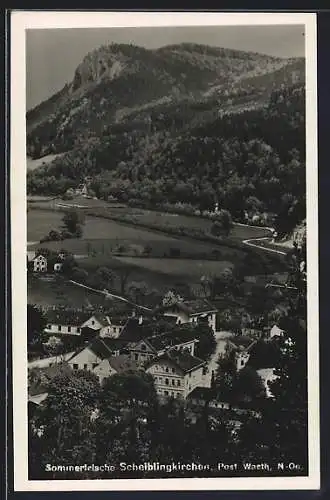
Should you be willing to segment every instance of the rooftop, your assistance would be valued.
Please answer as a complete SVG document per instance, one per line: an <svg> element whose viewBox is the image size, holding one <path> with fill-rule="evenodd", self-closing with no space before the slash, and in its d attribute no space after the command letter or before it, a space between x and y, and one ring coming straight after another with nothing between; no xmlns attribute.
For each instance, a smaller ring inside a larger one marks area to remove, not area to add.
<svg viewBox="0 0 330 500"><path fill-rule="evenodd" d="M136 342L153 335L153 327L152 323L148 323L144 322L140 324L138 319L134 318L129 318L121 331L120 336L119 334L119 339L127 341L132 341Z"/></svg>
<svg viewBox="0 0 330 500"><path fill-rule="evenodd" d="M180 302L176 302L172 304L166 305L162 305L154 311L157 312L162 312L166 311L175 307L180 309L191 315L204 313L209 312L217 312L217 308L211 303L206 299L196 299L192 300L187 300Z"/></svg>
<svg viewBox="0 0 330 500"><path fill-rule="evenodd" d="M149 363L149 367L154 364L162 360L170 361L171 362L181 369L184 373L188 373L200 367L205 365L205 362L197 357L193 356L188 353L175 350L171 350L166 352L162 355L156 358Z"/></svg>
<svg viewBox="0 0 330 500"><path fill-rule="evenodd" d="M46 315L47 323L51 324L55 324L75 326L80 326L92 316L91 312L84 311L80 311L68 309L48 309Z"/></svg>
<svg viewBox="0 0 330 500"><path fill-rule="evenodd" d="M166 332L162 334L153 336L146 339L151 345L154 349L158 351L164 349L165 347L178 345L195 340L195 336L193 331L182 328L180 329L177 328L173 331Z"/></svg>

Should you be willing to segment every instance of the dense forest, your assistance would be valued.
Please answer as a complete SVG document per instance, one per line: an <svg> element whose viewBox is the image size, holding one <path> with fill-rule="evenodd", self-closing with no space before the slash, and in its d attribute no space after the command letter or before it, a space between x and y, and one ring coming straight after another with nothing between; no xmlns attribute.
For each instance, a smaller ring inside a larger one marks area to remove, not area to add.
<svg viewBox="0 0 330 500"><path fill-rule="evenodd" d="M64 153L42 168L28 172L27 186L29 194L61 194L93 174L92 189L96 196L105 199L114 197L121 201L143 206L182 203L188 211L212 209L217 201L221 208L229 210L235 220L243 220L246 212L256 214L266 223L274 223L280 233L287 233L305 218L305 97L303 60L287 61L255 55L185 44L151 51L132 46L112 46L90 54L77 69L72 84L45 103L28 113L27 152L33 159L49 154ZM103 65L100 71L99 60Z"/></svg>

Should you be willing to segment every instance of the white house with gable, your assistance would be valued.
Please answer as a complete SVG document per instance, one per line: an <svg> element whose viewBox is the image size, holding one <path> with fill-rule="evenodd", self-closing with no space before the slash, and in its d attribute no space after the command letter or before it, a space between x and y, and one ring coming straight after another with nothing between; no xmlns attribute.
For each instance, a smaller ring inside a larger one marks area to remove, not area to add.
<svg viewBox="0 0 330 500"><path fill-rule="evenodd" d="M47 263L48 265L47 259L45 256L41 255L38 255L32 258L33 266L33 271L36 272L47 272Z"/></svg>
<svg viewBox="0 0 330 500"><path fill-rule="evenodd" d="M282 336L284 335L284 331L275 324L271 329L269 335L271 339L277 336Z"/></svg>
<svg viewBox="0 0 330 500"><path fill-rule="evenodd" d="M88 318L85 322L81 324L81 328L88 328L97 331L99 331L100 336L110 336L112 330L111 327L111 322L110 318L106 315L95 313L95 314Z"/></svg>
<svg viewBox="0 0 330 500"><path fill-rule="evenodd" d="M200 299L174 302L170 304L159 307L156 311L159 315L159 312L165 316L176 318L176 324L193 323L197 323L201 319L206 320L209 326L216 332L216 315L218 311L209 301Z"/></svg>

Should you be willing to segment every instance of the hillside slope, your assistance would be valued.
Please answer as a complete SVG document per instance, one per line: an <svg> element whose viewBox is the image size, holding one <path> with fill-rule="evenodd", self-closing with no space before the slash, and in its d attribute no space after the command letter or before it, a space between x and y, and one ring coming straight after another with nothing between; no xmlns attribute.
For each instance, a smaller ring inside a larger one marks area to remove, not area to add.
<svg viewBox="0 0 330 500"><path fill-rule="evenodd" d="M114 196L122 201L149 206L182 203L188 210L212 208L216 200L238 220L244 220L245 212L276 217L284 231L304 218L305 192L305 67L303 59L285 60L261 55L191 44L182 44L152 50L126 45L110 45L88 54L76 70L72 82L56 95L27 114L27 152L32 157L63 153L50 163L28 173L28 191L35 194L60 194L84 181L85 176L93 176L91 188L101 199Z"/></svg>
<svg viewBox="0 0 330 500"><path fill-rule="evenodd" d="M165 102L175 105L183 100L191 104L201 102L210 109L214 106L214 96L218 98L220 104L224 104L229 100L264 92L270 85L261 77L278 72L293 65L291 61L254 54L191 44L174 45L155 50L149 50L131 45L113 45L105 46L88 54L76 69L72 82L48 100L27 113L27 153L33 157L39 157L47 154L67 151L89 138L100 135L106 126L119 121L137 108L145 106L151 108ZM255 78L261 78L260 82L253 83Z"/></svg>

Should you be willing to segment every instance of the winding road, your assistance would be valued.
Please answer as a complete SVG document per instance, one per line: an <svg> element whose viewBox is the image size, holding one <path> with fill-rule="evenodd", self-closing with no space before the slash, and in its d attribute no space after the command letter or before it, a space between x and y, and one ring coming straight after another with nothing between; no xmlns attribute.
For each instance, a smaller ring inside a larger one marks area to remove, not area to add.
<svg viewBox="0 0 330 500"><path fill-rule="evenodd" d="M255 242L262 241L266 241L271 242L272 238L268 237L263 237L259 238L255 238L251 239L243 240L243 244L260 249L266 251L271 252L282 255L286 255L288 253L287 252L271 248L256 244Z"/></svg>

